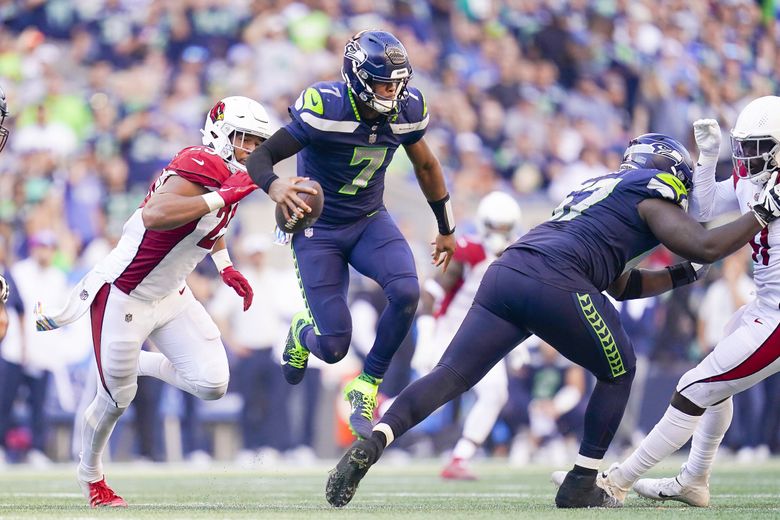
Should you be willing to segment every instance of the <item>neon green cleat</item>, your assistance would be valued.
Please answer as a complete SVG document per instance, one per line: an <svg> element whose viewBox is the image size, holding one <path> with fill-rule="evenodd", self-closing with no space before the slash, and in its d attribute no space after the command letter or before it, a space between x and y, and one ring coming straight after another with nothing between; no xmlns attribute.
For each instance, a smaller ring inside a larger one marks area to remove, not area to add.
<svg viewBox="0 0 780 520"><path fill-rule="evenodd" d="M304 376L310 352L300 341L300 332L305 326L313 324L312 318L307 310L296 313L293 317L282 356L281 365L284 377L289 384L296 384L300 383Z"/></svg>
<svg viewBox="0 0 780 520"><path fill-rule="evenodd" d="M350 382L344 389L344 396L351 406L351 413L349 419L349 425L352 432L359 438L366 438L370 437L373 426L374 411L377 407L377 399L378 387L382 380L366 374L362 373Z"/></svg>

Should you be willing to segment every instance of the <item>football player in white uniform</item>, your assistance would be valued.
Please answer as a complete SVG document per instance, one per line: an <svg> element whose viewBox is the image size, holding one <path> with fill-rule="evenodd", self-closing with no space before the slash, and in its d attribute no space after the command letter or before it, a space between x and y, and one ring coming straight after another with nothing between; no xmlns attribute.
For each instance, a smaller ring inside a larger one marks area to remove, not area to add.
<svg viewBox="0 0 780 520"><path fill-rule="evenodd" d="M251 305L253 294L249 283L232 265L226 246L224 234L237 209L238 202L257 188L243 166L249 154L271 135L269 119L263 105L246 97L233 96L222 99L208 113L202 133L204 146L191 146L180 151L152 184L147 197L126 223L118 245L77 284L65 308L56 315L45 315L38 308L37 323L39 330L48 330L71 322L89 310L99 379L97 395L85 412L78 480L92 507L124 507L128 504L106 484L101 458L113 428L136 394L138 375L154 376L205 400L219 399L226 392L229 376L228 360L217 326L186 285L185 278L209 252L223 280L244 299L244 311ZM141 351L141 345L149 337L161 353Z"/></svg>
<svg viewBox="0 0 780 520"><path fill-rule="evenodd" d="M476 220L478 235L461 237L457 242L457 248L448 270L425 282L423 289L421 312L417 322L418 334L412 365L421 376L432 370L457 331L470 307L486 269L519 234L521 210L514 198L504 192L496 191L484 197L478 206ZM508 398L508 384L506 364L502 358L474 387L476 399L465 420L462 434L453 451L451 460L441 473L442 478L458 480L473 480L477 478L466 465L487 438Z"/></svg>
<svg viewBox="0 0 780 520"><path fill-rule="evenodd" d="M780 242L780 224L770 224L761 230L750 243L753 250L754 273L757 295L754 300L737 310L725 327L724 337L707 357L681 377L666 413L633 454L621 464L615 464L599 478L599 485L622 502L631 486L642 496L657 500L677 500L693 506L707 507L710 499L709 479L716 452L731 422L733 410L732 397L780 370L780 256L777 252ZM708 221L723 213L737 211L744 214L770 197L776 200L780 185L776 184L780 163L780 97L766 96L752 101L741 112L731 133L732 154L734 169L732 178L716 183L714 173L720 146L720 130L715 120L699 120L694 123L694 133L700 152L699 165L695 172L691 214L700 221ZM689 456L676 477L636 480L657 463L683 446L692 435L693 439ZM777 203L766 205L768 217L780 213Z"/></svg>

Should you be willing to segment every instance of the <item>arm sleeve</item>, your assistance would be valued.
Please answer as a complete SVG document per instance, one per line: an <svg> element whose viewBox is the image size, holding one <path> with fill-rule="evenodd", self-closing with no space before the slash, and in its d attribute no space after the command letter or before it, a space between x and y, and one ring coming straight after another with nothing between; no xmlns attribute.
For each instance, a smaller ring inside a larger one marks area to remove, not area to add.
<svg viewBox="0 0 780 520"><path fill-rule="evenodd" d="M285 128L281 128L275 133L249 156L246 164L248 173L254 182L262 189L267 192L271 184L277 177L273 171L273 166L278 162L294 155L302 149L303 145L290 134Z"/></svg>
<svg viewBox="0 0 780 520"><path fill-rule="evenodd" d="M691 196L689 212L692 217L700 222L707 222L723 214L738 210L739 206L735 193L732 179L716 182L715 177L716 164L696 164L693 175L693 188Z"/></svg>

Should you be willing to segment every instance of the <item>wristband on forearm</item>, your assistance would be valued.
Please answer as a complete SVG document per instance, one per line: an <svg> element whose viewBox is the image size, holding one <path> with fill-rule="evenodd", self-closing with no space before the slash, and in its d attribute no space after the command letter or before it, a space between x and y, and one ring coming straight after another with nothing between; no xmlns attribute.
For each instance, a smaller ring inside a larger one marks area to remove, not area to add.
<svg viewBox="0 0 780 520"><path fill-rule="evenodd" d="M449 235L455 232L455 228L454 217L449 193L445 197L437 201L428 201L437 221L439 234L444 235Z"/></svg>
<svg viewBox="0 0 780 520"><path fill-rule="evenodd" d="M697 280L697 274L690 262L686 261L672 266L667 266L666 268L669 272L671 279L673 288L692 283Z"/></svg>
<svg viewBox="0 0 780 520"><path fill-rule="evenodd" d="M227 247L219 250L212 253L211 257L217 269L220 273L226 268L233 265L228 252Z"/></svg>
<svg viewBox="0 0 780 520"><path fill-rule="evenodd" d="M213 212L217 209L224 207L226 201L215 191L204 194L201 196L206 203L209 209L209 212Z"/></svg>

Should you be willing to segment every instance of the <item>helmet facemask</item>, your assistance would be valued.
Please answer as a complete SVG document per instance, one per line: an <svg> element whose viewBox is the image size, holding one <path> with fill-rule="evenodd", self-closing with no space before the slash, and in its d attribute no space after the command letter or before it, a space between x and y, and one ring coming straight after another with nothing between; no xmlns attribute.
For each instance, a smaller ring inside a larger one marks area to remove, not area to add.
<svg viewBox="0 0 780 520"><path fill-rule="evenodd" d="M0 151L2 151L7 141L9 134L9 129L5 125L5 121L8 115L7 107L4 93L0 88Z"/></svg>
<svg viewBox="0 0 780 520"><path fill-rule="evenodd" d="M774 171L778 169L778 153L780 153L780 143L773 136L752 136L745 138L738 138L731 136L732 150L732 160L734 171L738 178L747 179L756 184L761 184L766 182Z"/></svg>

